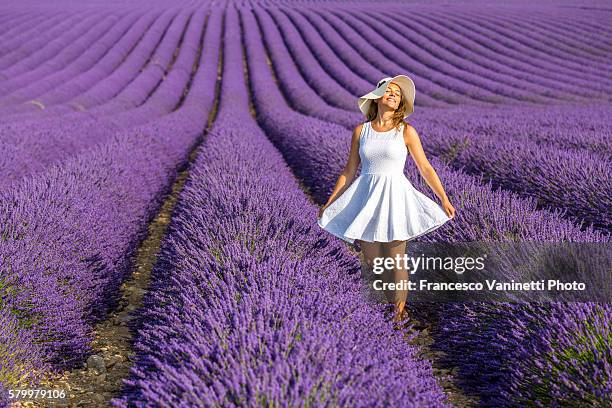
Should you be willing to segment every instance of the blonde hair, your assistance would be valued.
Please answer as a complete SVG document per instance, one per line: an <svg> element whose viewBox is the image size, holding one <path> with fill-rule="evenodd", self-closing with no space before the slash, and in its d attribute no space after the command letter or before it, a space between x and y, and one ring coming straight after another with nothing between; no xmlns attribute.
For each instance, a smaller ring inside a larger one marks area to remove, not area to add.
<svg viewBox="0 0 612 408"><path fill-rule="evenodd" d="M399 129L400 125L404 122L404 118L409 108L409 103L400 87L401 98L398 107L393 114L392 117L393 128ZM376 119L378 113L378 109L377 98L370 103L369 109L366 116L368 121L372 121ZM394 82L390 82L392 83L398 85Z"/></svg>

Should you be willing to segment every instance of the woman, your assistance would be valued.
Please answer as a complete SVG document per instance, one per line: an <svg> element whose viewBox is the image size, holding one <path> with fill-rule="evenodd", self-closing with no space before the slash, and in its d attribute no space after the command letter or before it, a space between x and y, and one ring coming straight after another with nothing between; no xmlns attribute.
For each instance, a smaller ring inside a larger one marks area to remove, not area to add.
<svg viewBox="0 0 612 408"><path fill-rule="evenodd" d="M376 257L402 257L406 252L406 242L436 229L455 216L455 210L446 195L438 176L426 157L415 129L403 120L414 111L415 88L413 81L405 75L399 75L392 78L388 77L381 80L373 91L359 98L358 105L368 120L357 126L354 131L348 160L327 202L320 210L318 216L318 225L332 234L350 243L356 242L361 247L366 263L371 271ZM403 172L408 150L411 155L421 175L441 201L442 207L414 188ZM386 300L395 304L393 322L403 320L407 290L385 291ZM383 273L383 281L403 282L408 280L408 272L398 264L392 269ZM360 176L353 183L359 163L363 166Z"/></svg>

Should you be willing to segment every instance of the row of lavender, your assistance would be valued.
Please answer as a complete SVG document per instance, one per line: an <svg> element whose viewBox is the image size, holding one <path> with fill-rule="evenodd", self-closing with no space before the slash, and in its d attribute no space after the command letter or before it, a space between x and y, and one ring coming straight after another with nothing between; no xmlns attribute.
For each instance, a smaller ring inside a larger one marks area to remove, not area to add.
<svg viewBox="0 0 612 408"><path fill-rule="evenodd" d="M72 61L76 56L89 54L101 51L100 46L94 47L95 44L102 40L104 33L109 32L112 37L117 35L115 31L134 19L134 13L128 14L127 18L122 19L114 15L114 13L108 12L108 16L95 14L80 21L72 21L72 25L64 28L66 33L58 38L47 35L43 35L5 56L0 61L6 68L0 71L0 75L7 80L0 85L0 92L4 95L40 77L36 75L44 75ZM19 81L14 78L20 76ZM36 51L29 55L26 53ZM19 75L25 72L29 74Z"/></svg>
<svg viewBox="0 0 612 408"><path fill-rule="evenodd" d="M602 26L597 27L593 22L593 16L599 14L595 11L589 16L580 17L574 12L559 13L554 9L549 9L545 15L538 18L535 14L526 18L529 12L496 13L487 10L464 7L454 11L445 16L453 22L464 22L471 28L476 28L474 32L481 35L485 32L493 32L493 37L502 46L512 44L512 48L525 53L525 57L534 56L540 51L545 53L545 58L554 63L561 64L559 68L569 73L577 69L582 73L596 72L594 79L600 79L597 73L597 69L605 69L610 62L607 53L610 49L609 42L604 41L611 36L609 30L602 30ZM584 66L580 63L585 60L589 60L590 66ZM434 13L439 18L441 14L440 10ZM603 78L605 83L610 83L609 78ZM567 55L575 57L568 60ZM567 20L562 23L560 19Z"/></svg>
<svg viewBox="0 0 612 408"><path fill-rule="evenodd" d="M83 360L89 351L91 324L106 314L115 303L118 289L131 267L131 257L138 243L146 233L146 227L167 191L178 164L182 161L199 133L183 134L170 141L157 140L167 132L168 128L159 131L155 127L117 135L99 148L90 150L0 193L1 234L0 253L2 260L2 300L0 314L15 317L28 336L19 340L20 347L43 351L18 353L27 362L13 365L15 370L32 365L39 369L44 361L60 368L70 367ZM21 376L4 366L6 376L3 380L19 380ZM178 130L179 122L165 125ZM41 355L45 358L40 361L31 361ZM16 352L9 348L8 354Z"/></svg>
<svg viewBox="0 0 612 408"><path fill-rule="evenodd" d="M444 395L434 379L430 364L417 360L416 351L383 319L381 307L366 300L359 279L359 262L341 243L326 236L313 223L318 207L308 201L279 153L250 116L243 69L238 13L230 8L226 13L221 96L218 116L192 167L176 208L152 276L152 286L133 326L138 332L136 343L136 360L122 397L112 401L115 406L350 406L445 406Z"/></svg>
<svg viewBox="0 0 612 408"><path fill-rule="evenodd" d="M57 113L45 119L18 120L0 126L2 133L0 148L3 152L0 173L3 177L2 187L26 175L42 171L48 166L94 145L103 143L118 131L146 123L173 111L180 103L197 66L194 62L198 56L206 13L206 8L197 11L186 9L175 18L152 55L150 49L143 48L138 65L131 65L132 69L123 71L123 81L116 81L108 77L89 90L88 95L94 95L97 99L74 98L79 93L65 96L73 98L71 103L81 100L83 108L87 107L87 111L58 117ZM171 13L166 13L165 17L158 20L158 30L149 31L150 36L140 43L152 47L159 39L162 29L167 26ZM146 64L144 70L137 75L139 66L148 56L166 67L166 78L162 81L163 70L155 64ZM79 78L74 81L64 84L76 91ZM120 93L112 97L118 86L124 86ZM181 53L177 56L172 57L179 46Z"/></svg>
<svg viewBox="0 0 612 408"><path fill-rule="evenodd" d="M534 142L529 137L529 128L511 138L511 132L504 133L502 123L507 120L521 123L523 115L527 114L524 109L505 112L505 119L496 120L495 116L485 117L486 113L465 109L444 117L444 121L432 119L430 114L421 115L413 124L419 128L425 142L425 152L441 158L454 167L465 172L482 175L495 186L535 198L541 208L562 209L566 218L597 228L608 234L612 234L612 179L612 156L582 149L567 149ZM612 122L608 122L604 131L596 133L596 140L612 133ZM455 118L455 116L484 118L467 125L469 120ZM481 125L486 129L496 128L494 133L480 130ZM540 129L545 126L542 122L533 128ZM579 130L574 133L574 137L578 137L583 133ZM609 139L604 148L612 148ZM605 109L612 114L612 104ZM598 108L594 107L591 112L596 113Z"/></svg>
<svg viewBox="0 0 612 408"><path fill-rule="evenodd" d="M147 231L147 225L156 212L176 173L201 135L213 102L220 40L220 10L216 7L206 28L206 40L186 96L179 108L146 124L110 135L105 142L84 151L0 191L0 258L2 262L0 315L4 324L0 356L2 368L0 380L4 389L32 383L46 370L67 368L79 364L90 353L91 327L116 304L119 286L131 269L133 253ZM198 50L203 34L201 26L189 36L191 50Z"/></svg>
<svg viewBox="0 0 612 408"><path fill-rule="evenodd" d="M469 112L459 111L448 118L449 126L454 125L456 129L464 129L471 132L480 131L486 125L489 133L496 129L501 133L514 137L528 135L537 142L551 144L564 148L584 148L610 156L612 149L610 141L609 105L594 104L586 108L569 105L554 106L555 112L549 112L550 106L509 107L505 106L496 110L483 110L479 116L477 108ZM311 38L307 33L312 30L308 23L312 24L325 39L325 43L318 41L308 41L313 52L330 47L333 53L342 59L330 59L328 64L322 64L323 70L318 72L323 76L329 76L325 70L336 65L346 65L350 71L367 81L359 91L365 90L389 72L371 68L380 64L393 69L394 62L384 58L363 60L349 45L357 38L358 32L354 30L341 38L335 30L342 26L342 21L332 20L328 23L324 19L327 15L318 16L313 10L303 9L299 13L288 10L283 11L290 16L303 16L308 22L302 19L295 27L303 32L307 41ZM286 81L284 90L290 99L297 99L291 95L303 94L293 106L311 116L316 116L326 120L332 117L347 127L353 126L358 116L350 106L351 112L342 110L329 105L330 101L326 96L322 99L327 103L322 105L317 94L306 87ZM312 87L312 83L307 71L300 72L300 67L290 63L283 57L292 50L285 47L281 33L267 14L258 13L268 48L279 76L283 80L304 74L305 79ZM341 85L352 86L356 78L344 75L336 66L333 76ZM420 113L431 113L427 120L446 121L448 111L421 109ZM481 63L490 63L494 54L499 58L501 54L490 52L472 55ZM307 54L292 52L292 56L299 60L314 62ZM495 124L475 123L491 115L495 115ZM342 97L342 104L351 105L354 96L349 96L347 100ZM514 82L514 86L529 86L529 83ZM417 105L423 96L419 86ZM521 71L523 77L526 66L517 66ZM323 85L330 90L331 83L326 81ZM537 109L538 115L528 114L533 109ZM465 43L465 47L472 47L477 43ZM504 66L508 66L510 61L503 59ZM462 109L468 109L468 104L462 103ZM538 78L545 81L546 76ZM579 131L581 138L576 138ZM508 110L514 113L508 115Z"/></svg>
<svg viewBox="0 0 612 408"><path fill-rule="evenodd" d="M552 399L581 400L591 403L603 402L610 371L605 371L610 357L605 332L612 321L612 311L609 305L591 304L554 304L550 306L521 305L507 309L505 305L460 304L455 306L431 304L431 314L424 318L442 321L435 334L436 346L450 355L448 363L459 367L466 391L478 393L483 401L504 405L514 405L526 401L543 404ZM248 57L250 81L260 124L281 151L287 161L320 203L326 200L342 167L348 150L349 138L329 137L348 133L345 128L293 112L286 105L266 63L264 50L254 14L248 11L242 13ZM589 228L584 231L548 212L537 210L534 201L501 191L494 191L471 177L452 170L436 159L431 159L449 195L453 198L460 217L425 238L452 241L496 241L515 240L594 242L609 242L609 238ZM427 189L413 166L407 166L407 175L422 192ZM499 361L508 362L507 357L523 359L513 369L500 365ZM532 373L542 369L548 374L541 378ZM529 340L533 336L545 336L537 342ZM480 337L487 323L487 336Z"/></svg>
<svg viewBox="0 0 612 408"><path fill-rule="evenodd" d="M148 14L129 15L117 23L102 37L95 40L96 45L72 60L60 53L57 58L59 68L53 69L46 66L14 73L9 81L4 81L0 101L3 115L21 112L39 112L48 115L56 113L56 109L49 110L49 106L68 100L85 91L94 84L107 79L129 55L135 63L139 57L145 59L150 57L151 49L158 41L151 36L155 33L162 34L164 26L162 22L168 22L168 17L160 18L161 10L153 10ZM37 106L32 103L22 103L36 98ZM30 54L29 58L37 57L39 52ZM148 37L142 37L148 31ZM173 10L167 10L166 15ZM129 60L125 65L130 66ZM41 112L41 105L45 107Z"/></svg>
<svg viewBox="0 0 612 408"><path fill-rule="evenodd" d="M105 13L87 12L71 16L62 22L55 21L58 26L36 37L24 44L28 34L22 33L7 42L3 47L3 51L10 51L1 56L0 65L2 79L8 79L26 70L35 68L40 64L47 61L56 62L59 56L64 58L71 57L69 45L76 43L75 50L77 54L81 52L101 35L106 30L116 23L118 18L108 9ZM3 93L10 91L11 87L4 84L0 87ZM46 23L46 28L53 27ZM40 47L47 44L42 51ZM52 69L52 66L47 66L46 69ZM36 55L27 55L35 52Z"/></svg>
<svg viewBox="0 0 612 408"><path fill-rule="evenodd" d="M153 11L149 15L145 15L117 43L112 43L112 48L90 68L74 76L75 68L65 60L63 67L47 77L5 97L8 106L2 113L13 114L9 118L13 121L72 113L68 118L75 119L85 115L81 112L74 112L87 110L89 116L99 117L122 113L126 109L141 106L150 94L162 94L154 99L159 108L163 107L164 95L158 90L170 86L172 90L178 87L174 84L182 71L183 76L191 71L193 63L188 60L196 53L193 38L201 28L205 13L201 6L197 12L195 6L157 11ZM36 103L43 106L44 110L32 103L15 105L20 101L35 98ZM86 53L80 57L88 61L91 56ZM176 103L174 98L170 98L170 103Z"/></svg>
<svg viewBox="0 0 612 408"><path fill-rule="evenodd" d="M341 64L336 64L330 63L332 64L327 64L326 68L332 67L330 68L332 69L335 67L340 67L343 65ZM312 49L316 50L320 49L324 48L319 46ZM345 83L351 84L351 83L355 81L346 81ZM29 105L30 108L37 109L33 105ZM514 86L518 86L517 82L512 84ZM359 81L363 82L364 81L360 79L355 83L359 83ZM353 60L358 60L358 58L353 58ZM318 58L320 58L320 55L317 55ZM337 69L342 70L342 67ZM344 62L346 63L346 57ZM421 98L418 100L422 100L422 96ZM339 85L335 84L337 88L337 86ZM566 82L568 81L561 83L562 84ZM342 77L342 75L339 76ZM325 84L328 85L330 84ZM329 88L332 89L334 88Z"/></svg>
<svg viewBox="0 0 612 408"><path fill-rule="evenodd" d="M435 47L427 47L428 43L424 38L421 45L436 52L437 55L457 66L482 75L494 78L500 75L514 85L523 88L532 87L538 82L549 87L550 95L563 96L556 87L561 86L560 90L586 95L597 88L580 78L574 78L575 68L588 69L593 67L580 67L576 60L588 59L605 70L607 46L606 41L601 41L598 30L593 28L588 29L580 28L580 35L573 31L571 23L564 23L564 29L561 35L555 27L556 19L532 17L528 12L507 18L505 13L497 13L493 16L484 9L465 13L466 8L444 13L439 9L429 13L418 10L409 14L402 11L397 16L414 19L418 24L418 34L426 34L428 39L436 43ZM578 86L554 81L564 79L589 86L585 90ZM535 67L539 65L546 68L553 77L549 80ZM513 50L525 52L525 56L513 54ZM525 58L539 53L537 60ZM500 27L507 27L509 23L513 27L500 31ZM517 76L517 69L522 71L523 75ZM484 70L478 66L489 69Z"/></svg>
<svg viewBox="0 0 612 408"><path fill-rule="evenodd" d="M404 14L416 28L409 30L403 25L394 22L391 28L375 26L376 31L367 32L367 28L355 27L356 22L363 18L367 8L345 21L347 16L337 15L335 9L330 9L328 13L315 18L316 12L304 9L304 17L299 13L293 14L292 19L298 23L302 36L311 43L319 36L305 23L307 19L319 21L315 23L323 35L325 29L319 25L327 26L326 38L331 31L330 41L338 40L342 34L345 43L357 40L356 36L371 35L367 38L383 52L368 54L373 48L358 49L360 53L368 56L368 60L372 63L372 59L383 61L387 59L397 60L389 57L395 49L399 51L399 62L401 67L415 71L415 78L422 84L424 93L428 95L431 68L443 74L438 85L434 87L439 94L437 98L448 97L449 93L445 88L466 78L458 69L468 70L476 75L467 77L473 89L459 89L462 93L453 102L465 103L465 96L472 93L481 99L488 97L480 92L487 90L489 97L498 98L497 94L519 99L532 98L527 94L517 95L515 89L544 95L540 100L544 102L553 97L562 99L568 96L580 95L584 88L592 91L581 94L587 98L594 97L593 91L600 91L593 81L599 78L602 72L609 65L609 61L597 61L603 57L591 54L592 63L586 66L575 60L585 57L582 44L578 43L568 50L562 49L563 42L569 40L556 34L552 36L555 43L541 49L533 49L528 53L529 48L541 47L542 36L535 36L539 29L532 24L532 32L527 35L505 29L500 24L484 27L475 22L473 16L461 20L452 13L446 12L441 16L439 9L427 10L429 19L419 18L419 8L414 6L409 16ZM354 88L361 85L363 73L359 71L358 76L344 68L344 64L333 63L338 57L327 52L327 48L319 43L310 47L326 69L337 70L333 74L341 79L351 75L345 83L348 91L355 92ZM509 58L500 48L495 46L510 41L508 49L516 49L529 56L539 51L538 58L522 65L512 65ZM445 30L458 31L452 39L458 43L468 41L467 46L450 51L446 50L449 43L443 35L449 34ZM30 55L27 60L34 59L28 66L40 61L57 49L49 45L35 55ZM354 58L355 50L344 43L345 52L339 54L347 65L360 58ZM287 38L292 47L301 47L295 44L297 31L287 26ZM279 10L278 23L285 26L289 20L281 14L290 10ZM381 30L390 39L388 43L382 42L377 32ZM418 73L420 67L427 72L426 78L421 78ZM530 69L535 74L533 78L525 78L526 71ZM409 43L401 42L401 48L392 48L406 38L410 39ZM541 68L551 70L554 66L554 70L543 76ZM551 64L541 67L537 65L549 60ZM586 70L580 76L576 76L576 70ZM496 59L506 57L495 66ZM487 16L477 16L486 21ZM595 43L599 46L605 46L605 43ZM548 82L551 76L556 82ZM537 83L544 80L545 86ZM568 94L558 93L561 89ZM525 41L531 38L530 42L525 45ZM470 29L463 28L466 23ZM511 21L520 25L520 21ZM520 69L520 81L517 73ZM605 83L605 77L599 83ZM481 46L473 51L474 46ZM59 62L59 55L54 59ZM554 55L560 52L565 54Z"/></svg>
<svg viewBox="0 0 612 408"><path fill-rule="evenodd" d="M290 54L300 63L300 69L310 86L326 97L331 105L353 111L352 96L366 92L380 77L376 71L395 72L409 71L420 87L417 106L437 106L430 100L442 100L454 104L480 105L524 101L544 103L559 100L579 100L588 101L594 98L609 100L602 88L609 89L612 85L604 79L594 82L603 76L610 64L601 68L575 67L580 60L576 55L566 55L566 60L573 62L571 66L563 69L563 63L555 59L546 65L548 56L544 50L539 51L538 58L524 61L521 55L507 55L485 41L494 44L502 39L487 39L492 33L484 32L477 36L465 34L466 47L456 54L435 52L443 41L431 32L424 38L420 25L413 21L407 29L406 24L394 23L393 29L367 18L366 11L342 13L335 9L302 9L298 10L267 8L273 22L282 32ZM463 61L460 72L449 60L450 55ZM505 70L498 70L490 61L505 65ZM489 51L476 52L468 51L479 46ZM452 30L465 30L458 24L454 24ZM525 79L525 71L533 73ZM588 70L576 76L578 70ZM509 65L506 60L515 61Z"/></svg>
<svg viewBox="0 0 612 408"><path fill-rule="evenodd" d="M612 163L610 159L612 125L609 118L611 107L607 106L590 108L587 118L594 120L589 124L584 119L558 133L554 133L555 140L552 147L542 146L552 138L551 133L560 128L559 123L551 130L545 120L537 123L523 118L532 116L532 108L518 107L487 111L472 107L456 109L449 115L439 110L427 110L419 118L424 124L419 126L427 142L425 146L429 153L443 158L457 168L484 176L497 186L537 199L540 207L563 210L566 217L598 228L608 233L612 230L610 212L612 202L608 191L612 190L612 180L607 176L612 170ZM328 106L334 101L326 94L318 95L301 81L313 86L313 78L328 85L332 82L342 80L348 84L355 81L339 72L340 61L324 61L322 66L312 67L322 61L313 59L305 45L296 40L297 45L291 46L291 33L298 27L307 27L303 23L292 25L286 22L284 32L292 54L299 63L283 57L287 51L284 41L271 16L283 21L281 11L255 9L275 68L283 84L285 94L295 108L309 115L342 124L349 128L360 121L359 115ZM321 38L311 44L311 50L324 50L327 46ZM564 116L572 108L561 108L556 120ZM367 63L355 61L352 67L365 67ZM576 142L576 134L584 135L584 142ZM354 96L342 100L354 104ZM500 123L500 132L491 133L491 128L496 129ZM504 133L512 124L516 124L512 131ZM566 146L580 146L565 152ZM309 66L310 72L305 71L304 66ZM515 137L507 138L508 133Z"/></svg>
<svg viewBox="0 0 612 408"><path fill-rule="evenodd" d="M553 101L551 97L537 95L546 93L545 88L526 89L525 83L517 86L508 81L508 85L504 84L502 75L490 71L486 74L480 72L472 66L468 67L472 75L465 77L454 64L445 61L449 59L447 55L430 55L436 44L425 38L421 47L414 28L409 29L402 25L392 28L385 25L377 27L375 22L370 23L363 15L354 15L346 21L339 20L346 25L359 24L360 31L353 25L352 30L361 35L363 30L380 55L374 55L370 58L378 60L382 67L399 64L398 71L410 67L411 75L425 87L419 93L429 93L426 82L422 81L423 77L437 84L439 88L438 93L450 97L454 92L465 95L462 99L454 99L455 103L478 101L498 103L506 103L524 100L538 102ZM299 12L286 10L284 14L279 10L270 10L276 21L292 41L288 41L290 46L299 43L299 31L310 46L314 57L336 78L351 78L346 84L353 83L352 78L357 76L351 72L334 72L339 70L338 58L326 44L327 37L323 38ZM323 25L332 36L339 36L338 32L334 32L331 25L318 16L318 25ZM300 52L297 47L294 52ZM395 67L388 67L391 71ZM335 12L329 13L334 16Z"/></svg>
<svg viewBox="0 0 612 408"><path fill-rule="evenodd" d="M534 106L527 108L542 111L534 122L535 115L527 115L527 110L505 116L508 107L489 113L496 115L496 124L488 126L499 130L499 133L509 134L513 136L529 134L531 138L562 147L580 148L585 145L592 150L610 156L612 148L610 138L609 107L602 109L601 105L592 105L575 113L575 106L564 106L562 114L572 116L563 122L563 128L558 122L553 130L549 126L550 120L560 120L560 114L551 115L539 107ZM310 44L312 52L317 54L318 61L330 61L323 68L345 65L351 69L351 73L366 78L372 83L377 81L382 72L377 72L373 75L367 73L372 64L364 64L356 53L348 45L354 37L346 36L342 39L334 29L342 25L332 19L333 27L323 19L326 15L319 16L313 11L305 9L299 11L284 10L298 29L303 33L306 42ZM518 81L510 76L506 77L499 74L512 60L502 59L499 64L491 66L495 71L490 78L517 87L531 89L532 85L525 81ZM501 54L492 52L484 48L483 54L458 54L473 64L478 63L487 66L496 62L494 56L500 58ZM331 73L336 78L340 78L342 83L350 87L353 82L353 78L335 68ZM455 124L457 120L481 119L481 115L469 115L460 110L460 114L454 115L448 122ZM274 48L279 48L278 35L274 28L267 28L266 37L270 37ZM452 42L447 41L443 44L448 48L456 43L472 48L479 43L462 42L455 35ZM474 127L464 127L466 123L457 123L455 127L473 131ZM441 115L436 110L430 113L432 121ZM573 93L580 92L582 88L575 87L567 90ZM517 65L516 69L521 69L521 79L525 77L524 68ZM435 37L434 33L425 32L430 39ZM576 141L576 132L580 132L582 138ZM324 42L319 38L314 29L318 30ZM287 52L281 48L276 54ZM330 47L331 55L324 52ZM515 106L514 111L525 108ZM341 56L343 60L339 61L335 55ZM475 72L476 67L471 67L470 71ZM440 43L447 38L438 38ZM413 32L410 37L420 34ZM538 80L548 80L545 76ZM560 86L551 82L550 86ZM554 117L542 117L542 114ZM432 22L424 19L423 23ZM275 62L282 60L275 57ZM520 115L521 121L515 120ZM448 115L442 115L443 120ZM295 54L301 58L302 54ZM478 74L485 75L485 71ZM467 48L462 52L471 50ZM417 31L422 32L422 27Z"/></svg>

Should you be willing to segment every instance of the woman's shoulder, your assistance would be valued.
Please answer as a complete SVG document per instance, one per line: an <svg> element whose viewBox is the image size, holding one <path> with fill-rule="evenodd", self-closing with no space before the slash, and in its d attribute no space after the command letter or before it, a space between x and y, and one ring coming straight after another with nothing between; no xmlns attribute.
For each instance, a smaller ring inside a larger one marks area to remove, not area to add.
<svg viewBox="0 0 612 408"><path fill-rule="evenodd" d="M410 141L415 139L415 137L418 138L418 135L415 128L408 122L404 120L403 127L403 135L404 141L407 145L413 142Z"/></svg>
<svg viewBox="0 0 612 408"><path fill-rule="evenodd" d="M364 128L369 122L365 121L366 122L362 122L357 125L356 126L353 133L358 137L361 135Z"/></svg>
<svg viewBox="0 0 612 408"><path fill-rule="evenodd" d="M405 134L406 134L412 131L414 128L410 123L404 120L402 122L402 129L404 133Z"/></svg>

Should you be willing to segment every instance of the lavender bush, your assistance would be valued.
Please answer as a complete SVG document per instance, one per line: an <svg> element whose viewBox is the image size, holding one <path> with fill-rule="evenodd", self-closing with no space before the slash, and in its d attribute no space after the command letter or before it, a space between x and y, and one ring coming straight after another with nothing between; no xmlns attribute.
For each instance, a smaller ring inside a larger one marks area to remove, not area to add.
<svg viewBox="0 0 612 408"><path fill-rule="evenodd" d="M12 123L4 125L0 147L4 152L0 161L0 173L3 177L0 187L4 187L26 175L42 171L49 165L76 154L85 149L105 142L121 129L127 129L163 116L173 111L180 103L186 88L198 65L194 63L197 56L198 48L202 35L202 23L207 9L203 7L190 25L185 26L190 10L185 11L171 28L170 35L164 38L161 51L153 56L162 62L167 61L171 68L165 81L160 85L156 83L162 74L157 66L150 66L139 77L140 85L133 84L117 97L120 102L109 103L91 109L85 114L76 114L63 117ZM182 48L183 52L175 60L171 57L182 32L186 32L185 42ZM136 99L131 107L128 103L130 97ZM121 113L115 113L120 109L125 110Z"/></svg>

